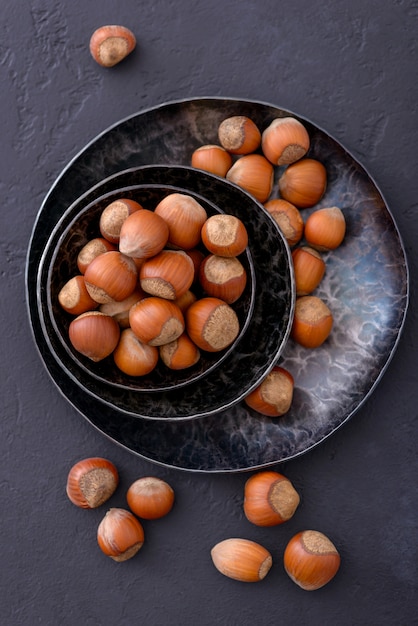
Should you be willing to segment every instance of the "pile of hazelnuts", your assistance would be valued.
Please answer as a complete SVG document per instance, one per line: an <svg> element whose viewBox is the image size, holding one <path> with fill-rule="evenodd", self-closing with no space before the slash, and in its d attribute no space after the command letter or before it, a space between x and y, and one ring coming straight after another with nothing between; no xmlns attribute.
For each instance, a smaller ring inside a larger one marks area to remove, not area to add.
<svg viewBox="0 0 418 626"><path fill-rule="evenodd" d="M173 192L161 199L151 211L134 200L124 197L110 202L100 214L98 236L88 241L77 254L77 266L80 273L70 278L59 291L58 300L62 308L73 316L68 329L69 340L76 351L95 362L112 355L117 368L129 376L143 376L152 372L160 360L171 370L182 370L195 365L200 359L202 350L210 353L219 352L231 345L239 334L240 324L238 316L232 305L243 295L247 282L247 273L239 257L248 247L248 234L243 222L235 216L223 213L208 216L204 207L190 194Z"/></svg>
<svg viewBox="0 0 418 626"><path fill-rule="evenodd" d="M217 133L219 144L202 145L195 149L191 156L191 165L225 178L252 194L264 207L276 222L291 249L297 296L290 338L305 348L314 349L322 345L330 335L333 325L333 315L327 303L314 292L323 279L326 269L324 254L336 249L345 240L346 222L342 209L336 206L315 208L324 195L327 185L327 170L319 160L306 156L311 145L309 132L302 122L291 116L278 117L272 120L266 128L260 129L253 120L243 114L225 118L218 126ZM282 415L289 410L292 400L294 381L291 373L277 365L260 385L245 400L246 404L260 413L274 417ZM272 197L276 168L280 168L278 174L277 197ZM304 209L310 209L308 217L304 220L303 213Z"/></svg>

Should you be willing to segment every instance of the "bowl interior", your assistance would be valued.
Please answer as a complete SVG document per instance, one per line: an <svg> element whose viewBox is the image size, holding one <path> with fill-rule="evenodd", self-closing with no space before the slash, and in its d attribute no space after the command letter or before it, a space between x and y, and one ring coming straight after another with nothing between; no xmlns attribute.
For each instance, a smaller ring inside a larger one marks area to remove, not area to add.
<svg viewBox="0 0 418 626"><path fill-rule="evenodd" d="M117 368L112 355L98 362L94 362L75 350L69 340L68 331L71 320L75 317L65 312L58 302L58 294L63 285L72 277L79 274L76 263L78 251L91 239L100 236L99 223L100 216L105 207L113 201L122 198L137 200L146 209L153 210L162 199L172 193L182 193L194 197L205 209L208 216L223 212L212 202L197 194L179 187L164 185L132 185L109 192L82 208L73 218L64 230L58 242L49 267L47 285L47 302L50 319L56 333L70 358L74 359L80 368L106 385L139 391L156 392L168 390L195 382L215 368L235 349L248 327L254 307L256 292L256 284L253 264L249 247L238 257L245 269L247 276L246 288L240 298L231 305L238 317L240 332L232 344L220 352L213 353L201 350L201 357L195 365L183 370L171 370L159 359L156 367L150 374L137 377L127 375ZM205 295L201 288L197 286L191 288L197 297ZM202 253L209 254L202 245Z"/></svg>
<svg viewBox="0 0 418 626"><path fill-rule="evenodd" d="M295 301L295 289L290 250L276 223L262 206L250 195L239 187L216 176L185 166L156 165L136 167L114 174L93 187L72 204L59 219L45 246L38 266L36 288L38 313L47 348L62 369L79 386L81 391L98 399L126 416L154 420L185 420L216 414L238 403L259 384L277 362L283 351L290 333ZM202 196L208 201L213 201L220 210L237 216L245 223L248 233L256 290L253 311L247 327L235 349L229 352L220 364L200 379L183 386L154 393L104 384L79 365L64 346L53 325L47 287L50 268L63 235L81 209L110 192L133 184L141 185L173 185Z"/></svg>

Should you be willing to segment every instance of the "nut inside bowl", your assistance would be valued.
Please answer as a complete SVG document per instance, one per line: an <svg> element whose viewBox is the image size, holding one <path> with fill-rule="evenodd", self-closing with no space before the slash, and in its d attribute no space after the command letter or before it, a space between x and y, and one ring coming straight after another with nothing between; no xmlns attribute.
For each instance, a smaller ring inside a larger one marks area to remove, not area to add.
<svg viewBox="0 0 418 626"><path fill-rule="evenodd" d="M208 217L225 213L216 204L200 195L179 187L161 184L140 184L119 188L109 192L83 207L74 215L61 234L51 260L47 281L47 303L50 320L57 336L70 357L75 360L79 368L104 384L135 391L159 392L177 388L195 382L218 366L235 348L247 330L254 307L256 291L256 284L251 252L248 246L238 258L244 269L247 277L245 288L241 296L230 305L238 318L239 326L239 333L232 343L220 351L212 352L199 349L200 357L196 364L186 368L175 370L170 368L159 358L157 363L150 373L139 376L132 376L118 369L112 354L96 363L76 350L69 339L69 325L76 316L64 311L58 300L58 294L67 281L81 272L77 267L77 254L87 242L97 237L101 237L99 225L100 216L105 208L115 201L124 198L137 202L145 209L153 211L160 201L174 193L184 194L195 199L205 210ZM197 281L190 288L197 300L207 295ZM209 255L201 243L198 248L204 255Z"/></svg>
<svg viewBox="0 0 418 626"><path fill-rule="evenodd" d="M216 414L238 404L270 371L282 353L290 333L295 301L295 290L290 251L277 225L265 209L249 194L236 185L218 177L186 166L153 165L133 168L114 174L89 190L65 212L47 242L39 264L37 276L37 305L42 329L48 348L60 367L80 388L81 392L89 394L129 417L156 420L186 420ZM52 324L47 295L48 276L55 253L64 232L81 208L110 192L133 184L139 185L174 185L215 203L220 210L241 218L247 228L256 289L253 311L247 328L235 349L229 352L220 364L198 380L169 390L151 393L104 384L79 366L64 347Z"/></svg>

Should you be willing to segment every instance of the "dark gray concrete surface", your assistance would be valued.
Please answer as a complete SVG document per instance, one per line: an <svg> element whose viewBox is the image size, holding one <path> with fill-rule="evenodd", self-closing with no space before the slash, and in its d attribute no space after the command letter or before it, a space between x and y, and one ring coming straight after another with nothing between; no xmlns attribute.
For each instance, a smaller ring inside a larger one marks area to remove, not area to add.
<svg viewBox="0 0 418 626"><path fill-rule="evenodd" d="M249 0L217 2L156 0L147 2L17 0L4 5L0 22L1 129L1 320L1 448L0 489L1 507L0 622L6 626L94 626L148 624L154 626L271 626L275 625L356 626L411 626L417 623L417 424L418 408L416 318L418 207L417 157L418 121L417 53L418 3L412 0L293 1ZM247 474L213 475L193 474L152 464L119 447L90 426L60 395L44 369L32 339L25 304L24 275L26 253L33 224L45 193L68 161L93 137L125 116L169 100L198 96L227 96L267 101L305 116L334 136L360 161L377 182L394 215L406 247L411 275L411 301L404 331L394 358L373 395L347 425L311 452L276 469L288 475L302 495L302 503L295 517L283 527L261 529L248 524L242 512L242 493ZM74 507L65 496L66 473L75 461L93 454L111 459L120 470L121 484L110 505L125 506L124 495L129 484L141 475L154 474L169 481L176 492L176 506L168 517L145 525L146 542L141 552L128 563L118 564L103 556L96 543L96 528L107 507L87 512ZM326 588L310 593L300 590L283 572L281 555L290 536L307 527L320 529L334 539L343 559L339 574ZM265 545L273 553L274 565L267 578L257 585L244 584L220 576L208 556L214 543L228 536L248 537ZM89 56L88 41L95 27L115 22L130 27L138 37L138 49L122 64L112 70L101 69Z"/></svg>

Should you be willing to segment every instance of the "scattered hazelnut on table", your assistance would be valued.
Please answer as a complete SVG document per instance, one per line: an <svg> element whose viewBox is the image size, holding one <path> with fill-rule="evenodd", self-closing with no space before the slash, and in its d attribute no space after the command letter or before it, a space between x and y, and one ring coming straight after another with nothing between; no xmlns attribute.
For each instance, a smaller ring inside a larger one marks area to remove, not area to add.
<svg viewBox="0 0 418 626"><path fill-rule="evenodd" d="M270 471L262 471L250 477L245 484L244 491L244 502L243 506L245 515L250 522L258 526L269 527L281 524L292 518L300 502L300 497L289 479L283 475L275 471Z"/></svg>
<svg viewBox="0 0 418 626"><path fill-rule="evenodd" d="M243 582L258 582L265 578L272 566L272 557L269 551L261 545L256 542L247 539L237 538L230 538L220 542L213 547L211 551L212 560L217 570L227 577Z"/></svg>
<svg viewBox="0 0 418 626"><path fill-rule="evenodd" d="M99 457L92 457L81 460L71 467L67 478L66 493L71 502L80 508L91 509L98 507L108 500L115 491L119 482L119 477L118 472L114 464L106 459Z"/></svg>
<svg viewBox="0 0 418 626"><path fill-rule="evenodd" d="M128 505L132 512L139 517L144 519L151 520L162 518L170 512L174 504L175 496L174 491L170 485L165 481L154 476L146 476L138 479L132 483L127 492L126 496Z"/></svg>
<svg viewBox="0 0 418 626"><path fill-rule="evenodd" d="M118 562L122 562L134 557L142 547L144 542L144 533L142 525L139 521L130 511L120 508L110 508L98 527L97 534L97 539L99 546L103 553Z"/></svg>
<svg viewBox="0 0 418 626"><path fill-rule="evenodd" d="M123 26L117 25L105 25L95 30L92 35L90 41L90 52L94 60L103 67L112 67L119 63L135 49L136 45L136 38L132 31Z"/></svg>
<svg viewBox="0 0 418 626"><path fill-rule="evenodd" d="M313 530L306 530L296 534L288 543L284 553L284 563L285 571L294 582L303 589L309 591L319 589L329 582L336 574L340 566L341 558L336 548L329 538L319 531Z"/></svg>

